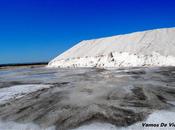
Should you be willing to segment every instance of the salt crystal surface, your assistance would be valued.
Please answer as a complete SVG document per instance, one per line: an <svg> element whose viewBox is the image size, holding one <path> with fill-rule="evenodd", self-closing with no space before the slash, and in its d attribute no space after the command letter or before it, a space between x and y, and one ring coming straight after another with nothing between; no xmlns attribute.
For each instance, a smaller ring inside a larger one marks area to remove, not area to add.
<svg viewBox="0 0 175 130"><path fill-rule="evenodd" d="M0 91L0 104L2 104L9 100L14 98L16 99L21 97L29 93L45 88L49 88L50 86L51 85L46 85L32 84L28 84L26 85L16 85L9 87L5 88L1 88Z"/></svg>

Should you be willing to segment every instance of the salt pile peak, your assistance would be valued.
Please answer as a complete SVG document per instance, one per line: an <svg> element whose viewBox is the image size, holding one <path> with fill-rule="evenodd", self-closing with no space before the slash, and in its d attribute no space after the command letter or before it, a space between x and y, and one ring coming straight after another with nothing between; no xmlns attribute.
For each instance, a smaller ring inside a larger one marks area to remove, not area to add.
<svg viewBox="0 0 175 130"><path fill-rule="evenodd" d="M68 50L63 53L48 63L48 67L124 67L147 66L175 66L175 28L162 28L164 29L147 30L149 31L138 32L127 34L114 36L90 40L86 40L82 41Z"/></svg>

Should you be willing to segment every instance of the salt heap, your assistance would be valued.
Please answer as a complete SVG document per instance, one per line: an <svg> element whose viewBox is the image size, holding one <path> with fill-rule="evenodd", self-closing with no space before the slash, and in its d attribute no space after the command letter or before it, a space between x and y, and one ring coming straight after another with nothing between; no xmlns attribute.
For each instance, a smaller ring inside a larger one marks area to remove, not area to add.
<svg viewBox="0 0 175 130"><path fill-rule="evenodd" d="M90 40L86 40L82 41L68 50L63 53L48 63L48 67L62 67L60 68L69 67L121 67L156 66L175 66L175 28L165 28L163 29L158 29L140 32L130 33L131 34L120 35L109 37Z"/></svg>

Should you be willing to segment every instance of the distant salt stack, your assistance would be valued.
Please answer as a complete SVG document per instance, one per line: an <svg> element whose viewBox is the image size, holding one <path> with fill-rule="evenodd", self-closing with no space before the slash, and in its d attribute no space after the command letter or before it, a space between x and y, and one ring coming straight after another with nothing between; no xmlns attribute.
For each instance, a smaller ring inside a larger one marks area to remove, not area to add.
<svg viewBox="0 0 175 130"><path fill-rule="evenodd" d="M159 29L140 32L132 33L128 34L109 37L83 41L79 43L70 49L60 55L48 63L48 67L125 67L148 66L175 66L175 28L167 28L165 29Z"/></svg>

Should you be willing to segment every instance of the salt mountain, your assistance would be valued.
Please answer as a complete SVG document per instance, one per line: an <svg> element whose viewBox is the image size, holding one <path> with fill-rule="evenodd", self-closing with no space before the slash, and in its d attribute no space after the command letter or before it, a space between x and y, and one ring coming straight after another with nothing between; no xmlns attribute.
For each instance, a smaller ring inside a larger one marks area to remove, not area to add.
<svg viewBox="0 0 175 130"><path fill-rule="evenodd" d="M120 35L109 37L82 41L73 47L49 62L48 67L125 67L148 66L175 66L175 28L166 28L164 29L159 29L140 32L130 33L131 34Z"/></svg>

